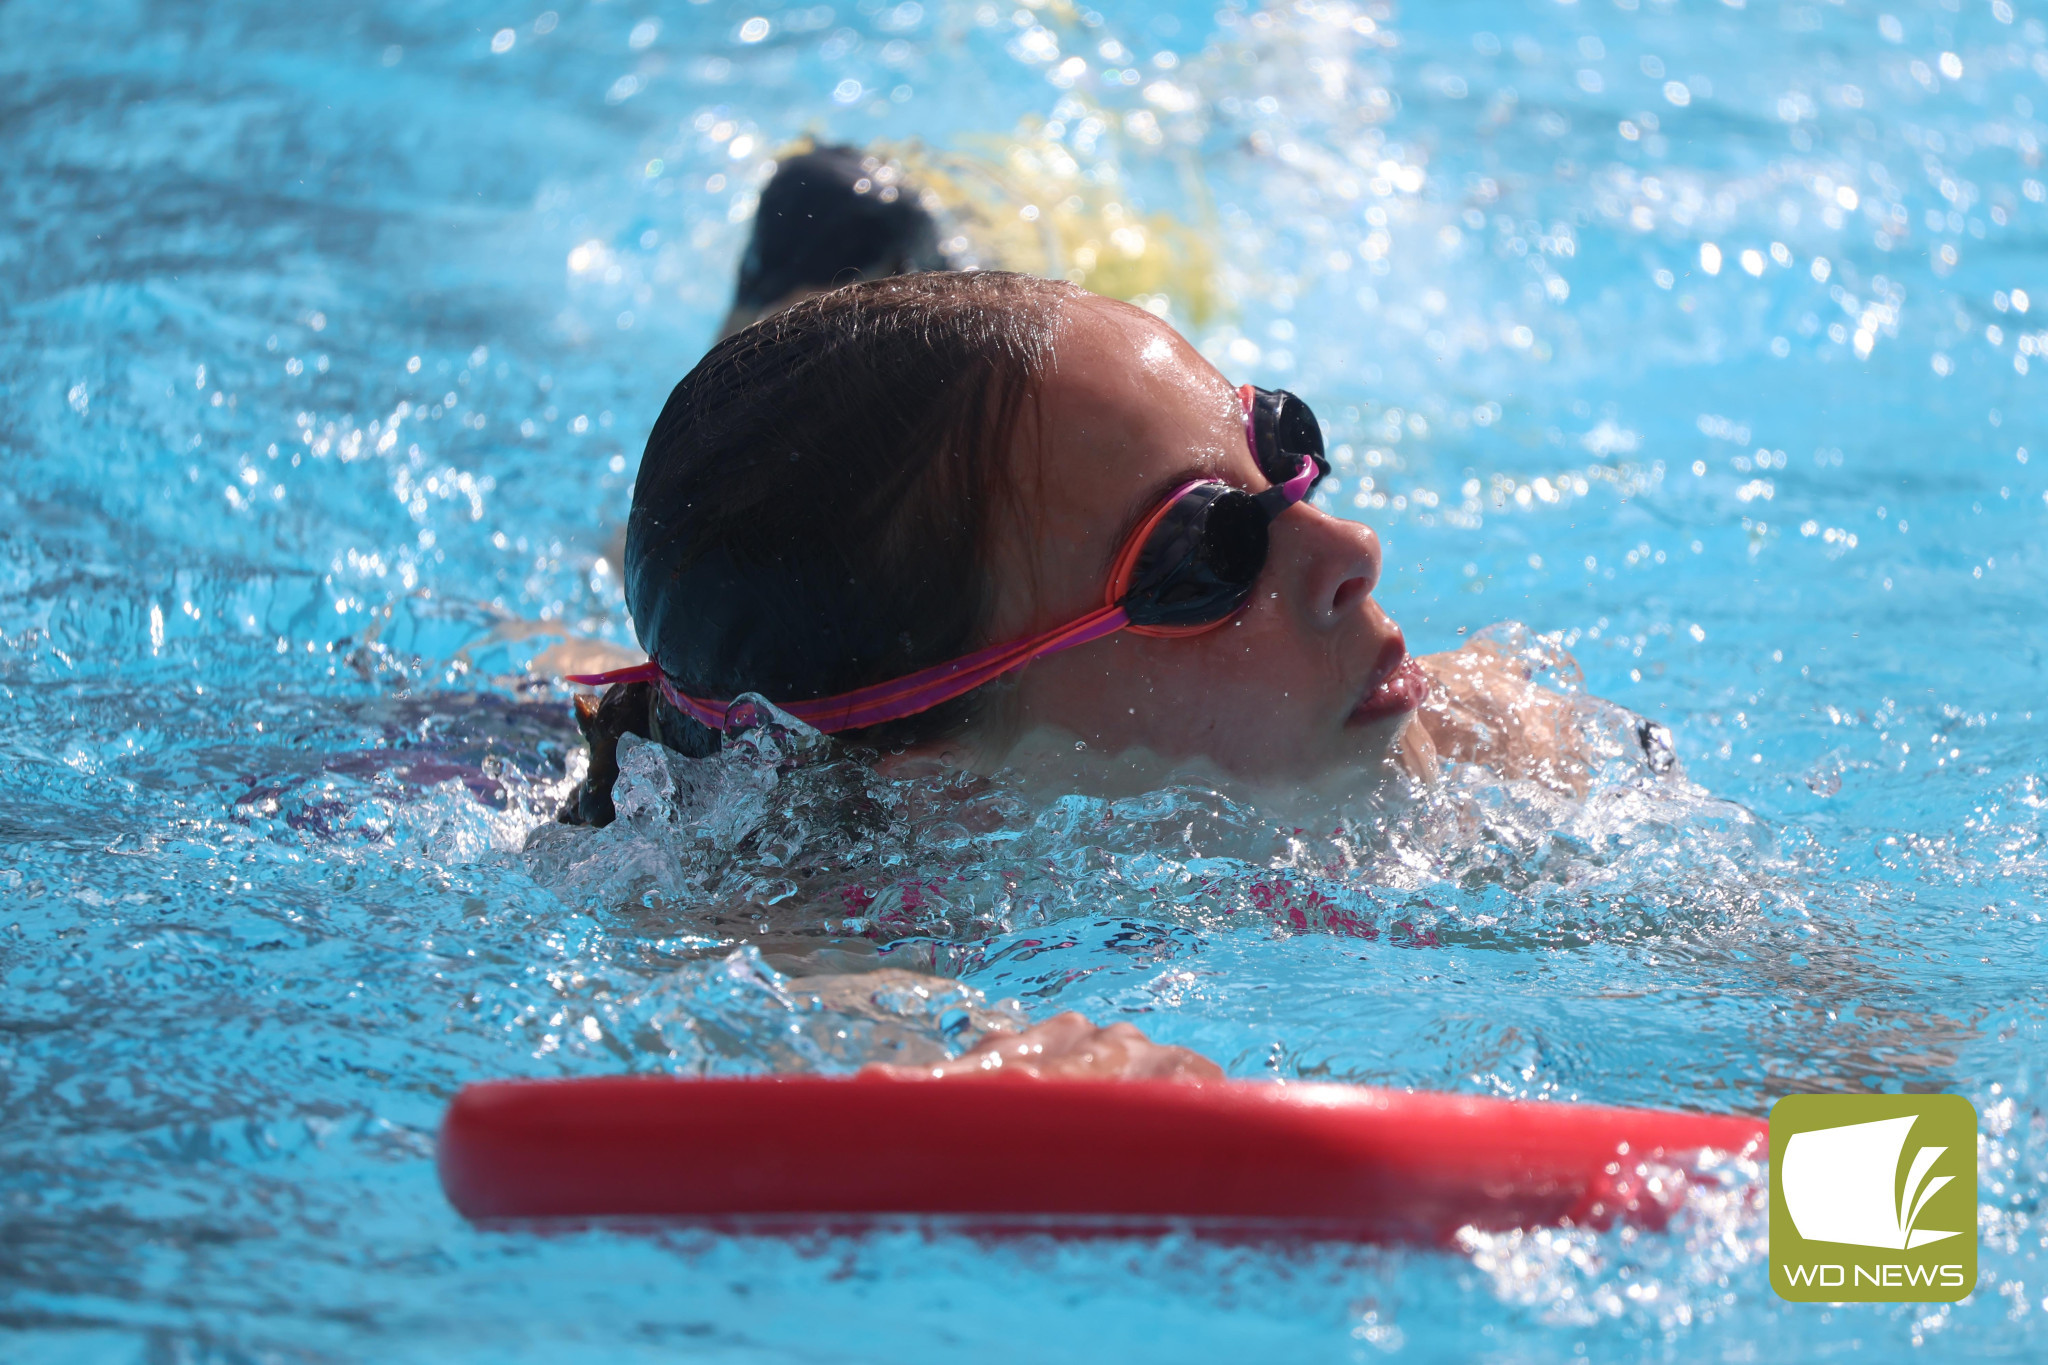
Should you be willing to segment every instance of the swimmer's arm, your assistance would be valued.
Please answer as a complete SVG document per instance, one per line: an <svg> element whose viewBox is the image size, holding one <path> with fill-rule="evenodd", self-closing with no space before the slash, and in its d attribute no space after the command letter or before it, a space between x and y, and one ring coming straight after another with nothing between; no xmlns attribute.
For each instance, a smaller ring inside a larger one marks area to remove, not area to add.
<svg viewBox="0 0 2048 1365"><path fill-rule="evenodd" d="M862 1071L906 1079L942 1079L961 1076L997 1074L1103 1080L1167 1080L1197 1084L1225 1079L1221 1066L1189 1049L1154 1043L1132 1024L1120 1022L1099 1029L1079 1013L1069 1011L1016 1033L993 1030L963 1055L932 1065L873 1064Z"/></svg>
<svg viewBox="0 0 2048 1365"><path fill-rule="evenodd" d="M1590 780L1591 764L1567 697L1531 682L1525 667L1489 641L1479 640L1453 651L1423 656L1418 660L1433 683L1412 724L1421 731L1435 757L1486 766L1507 779L1533 779L1564 794L1583 795Z"/></svg>
<svg viewBox="0 0 2048 1365"><path fill-rule="evenodd" d="M1155 1044L1133 1025L1120 1022L1099 1029L1079 1013L1069 1011L1019 1031L991 1027L976 1044L958 1057L917 1064L871 1064L864 1072L908 1079L938 1079L966 1075L994 1074L1093 1079L1165 1079L1194 1083L1224 1079L1221 1067L1187 1048ZM926 989L940 994L955 991L961 983L942 977L895 968L803 974L789 983L793 993L809 997L820 1007L860 1013L860 1003L880 990ZM775 959L778 967L823 962L819 953ZM831 953L836 967L854 954Z"/></svg>

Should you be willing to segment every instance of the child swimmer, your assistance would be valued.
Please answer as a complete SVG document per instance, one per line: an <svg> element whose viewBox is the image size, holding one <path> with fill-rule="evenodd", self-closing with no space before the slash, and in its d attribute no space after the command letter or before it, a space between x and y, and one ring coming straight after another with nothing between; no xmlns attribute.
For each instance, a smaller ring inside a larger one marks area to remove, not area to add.
<svg viewBox="0 0 2048 1365"><path fill-rule="evenodd" d="M893 771L918 763L985 772L1062 757L1061 781L1149 785L1192 768L1246 784L1345 799L1392 780L1433 778L1439 756L1578 790L1588 770L1565 702L1487 644L1417 659L1374 595L1384 556L1375 532L1306 501L1327 468L1315 417L1294 395L1232 384L1166 323L1144 310L1033 276L947 270L928 216L905 194L881 201L854 153L829 148L786 162L763 196L728 333L677 386L648 437L623 554L626 599L649 664L611 674L602 701L578 700L592 765L561 817L570 823L608 824L619 736L631 732L693 757L717 751L733 700L750 693L875 753ZM1004 1069L1094 1075L1220 1076L1215 1064L1119 1024L1103 1030L1065 1014L1020 1035L998 1034L940 1071Z"/></svg>

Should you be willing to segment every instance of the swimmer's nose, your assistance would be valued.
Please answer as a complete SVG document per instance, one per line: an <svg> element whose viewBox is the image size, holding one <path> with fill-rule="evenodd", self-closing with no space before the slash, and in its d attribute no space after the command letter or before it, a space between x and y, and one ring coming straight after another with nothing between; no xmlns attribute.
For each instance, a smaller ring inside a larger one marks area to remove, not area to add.
<svg viewBox="0 0 2048 1365"><path fill-rule="evenodd" d="M1302 603L1313 621L1320 626L1332 626L1358 613L1378 583L1383 556L1377 535L1370 527L1318 513L1310 517L1294 519L1301 523L1293 528L1304 540L1305 559Z"/></svg>

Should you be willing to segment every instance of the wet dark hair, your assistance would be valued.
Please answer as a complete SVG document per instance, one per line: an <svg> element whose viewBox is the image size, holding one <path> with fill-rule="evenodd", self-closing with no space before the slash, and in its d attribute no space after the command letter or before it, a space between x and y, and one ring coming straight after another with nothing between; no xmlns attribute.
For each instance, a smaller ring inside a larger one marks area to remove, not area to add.
<svg viewBox="0 0 2048 1365"><path fill-rule="evenodd" d="M888 680L965 653L982 644L993 599L986 560L996 511L1011 495L1008 456L1017 419L1047 367L1066 285L1002 272L936 272L861 282L802 301L720 342L674 389L645 446L627 532L624 569L626 602L643 646L683 693L717 699L755 691L774 701L809 700ZM592 747L591 773L562 818L595 825L609 822L618 737L633 732L694 757L717 751L721 736L669 706L651 683L614 687L600 703L579 697L578 718ZM983 719L990 687L935 709L846 736L883 749L959 733Z"/></svg>
<svg viewBox="0 0 2048 1365"><path fill-rule="evenodd" d="M878 158L853 147L826 145L782 158L771 181L762 189L749 242L740 264L733 310L751 319L797 291L864 279L950 269L950 263L938 240L937 224L909 186L892 186L894 172Z"/></svg>

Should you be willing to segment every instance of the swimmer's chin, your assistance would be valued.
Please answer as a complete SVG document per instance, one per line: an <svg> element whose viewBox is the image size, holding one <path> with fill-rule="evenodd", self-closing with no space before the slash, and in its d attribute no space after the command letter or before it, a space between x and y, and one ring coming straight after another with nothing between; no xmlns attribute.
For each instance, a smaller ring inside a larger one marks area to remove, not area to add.
<svg viewBox="0 0 2048 1365"><path fill-rule="evenodd" d="M1232 791L1257 801L1311 802L1327 807L1359 800L1382 801L1436 780L1435 748L1411 715L1391 715L1351 733L1367 730L1378 740L1311 772L1244 774L1206 756L1166 756L1140 745L1113 750L1056 726L1039 726L996 748L957 739L916 746L881 757L875 764L884 777L900 779L965 770L1018 783L1026 793L1050 798L1077 792L1114 800L1188 783Z"/></svg>
<svg viewBox="0 0 2048 1365"><path fill-rule="evenodd" d="M1201 756L1168 758L1140 745L1116 750L1089 742L1058 727L1044 726L1021 735L1002 755L999 769L1020 782L1028 793L1050 797L1077 792L1112 799L1139 795L1184 782L1216 786L1233 780L1220 764Z"/></svg>
<svg viewBox="0 0 2048 1365"><path fill-rule="evenodd" d="M959 738L914 745L877 757L874 766L882 776L899 781L968 771L986 777L1002 777L1021 786L1028 795L1055 796L1079 792L1113 799L1152 791L1177 783L1195 781L1213 784L1232 780L1221 766L1205 758L1168 759L1140 746L1112 751L1056 727L1043 726L1012 737L1000 745Z"/></svg>

